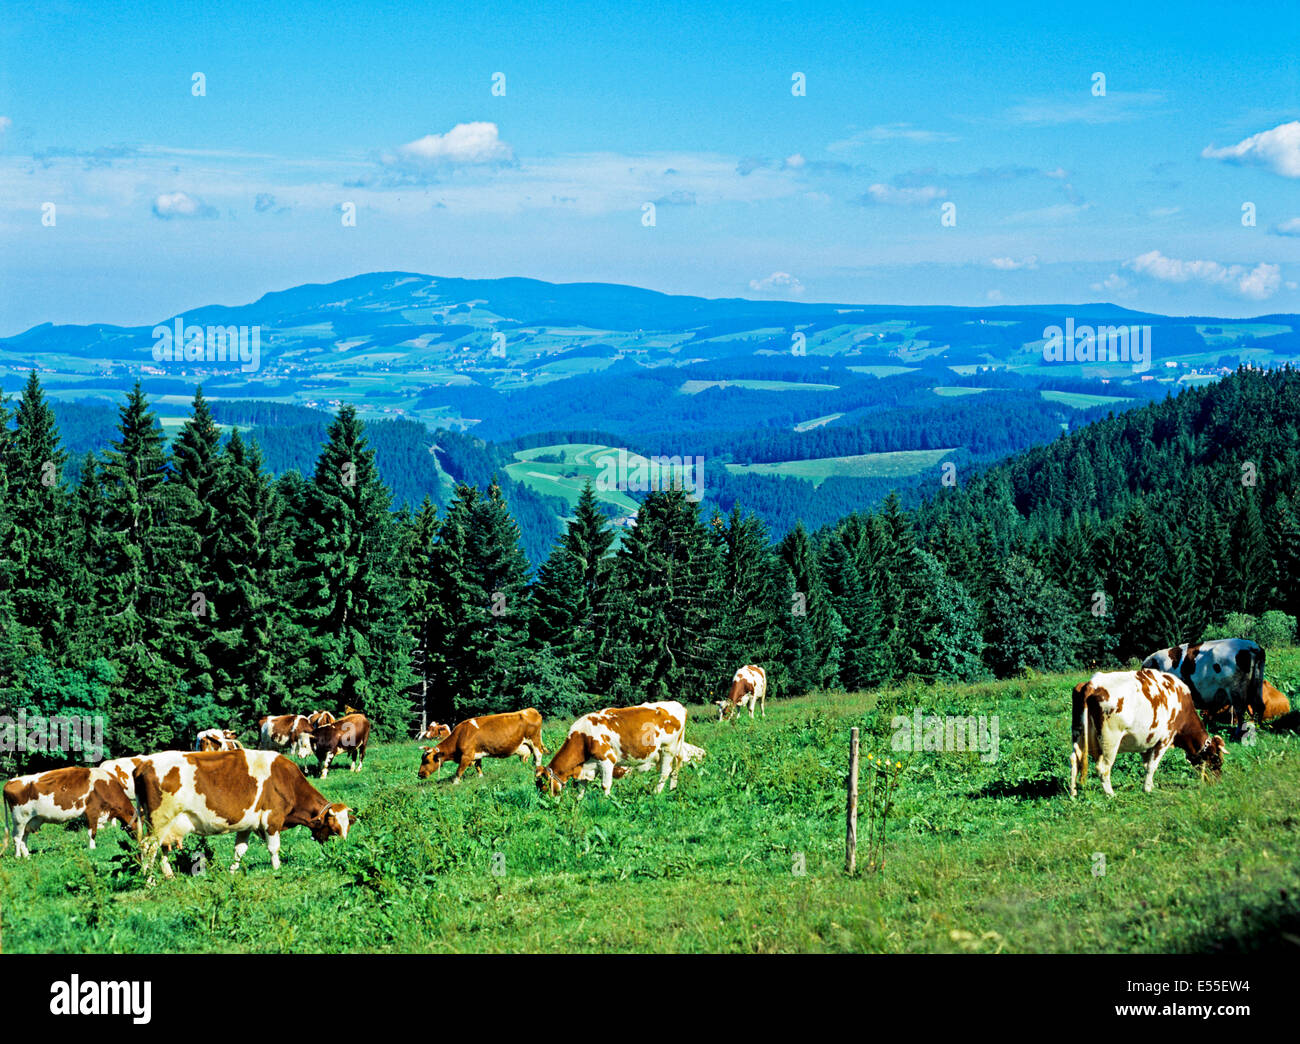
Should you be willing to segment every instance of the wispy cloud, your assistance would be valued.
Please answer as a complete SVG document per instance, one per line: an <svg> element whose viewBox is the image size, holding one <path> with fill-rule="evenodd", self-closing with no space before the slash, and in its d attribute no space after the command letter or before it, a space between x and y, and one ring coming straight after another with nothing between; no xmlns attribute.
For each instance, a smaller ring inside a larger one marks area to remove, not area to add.
<svg viewBox="0 0 1300 1044"><path fill-rule="evenodd" d="M1066 98L1042 98L1028 99L1008 109L1005 115L1011 122L1020 124L1045 125L1078 123L1099 124L1129 121L1154 114L1164 100L1163 93L1156 91L1132 92L1111 92L1102 96L1093 96L1085 91Z"/></svg>
<svg viewBox="0 0 1300 1044"><path fill-rule="evenodd" d="M1292 237L1300 237L1300 216L1283 221L1273 227L1271 231L1277 235Z"/></svg>
<svg viewBox="0 0 1300 1044"><path fill-rule="evenodd" d="M1167 257L1158 250L1152 250L1125 263L1126 268L1161 282L1180 284L1194 282L1221 288L1242 297L1253 300L1264 300L1276 293L1282 283L1280 265L1261 262L1252 268L1239 264L1226 265L1212 260L1184 260Z"/></svg>
<svg viewBox="0 0 1300 1044"><path fill-rule="evenodd" d="M1300 178L1300 121L1293 121L1253 135L1232 146L1217 148L1208 145L1201 153L1202 158L1218 159L1233 163L1262 165L1287 178Z"/></svg>
<svg viewBox="0 0 1300 1044"><path fill-rule="evenodd" d="M892 142L902 142L918 144L945 143L959 141L959 137L950 133L914 127L910 123L900 123L880 124L869 129L858 131L847 138L829 143L826 147L829 152L847 151L871 144L880 144Z"/></svg>
<svg viewBox="0 0 1300 1044"><path fill-rule="evenodd" d="M870 186L864 195L857 197L857 202L867 205L876 204L895 206L923 206L947 196L947 190L933 185L909 187L899 187L878 183Z"/></svg>
<svg viewBox="0 0 1300 1044"><path fill-rule="evenodd" d="M1009 257L996 257L990 258L989 263L993 268L1003 271L1013 271L1023 269L1033 270L1038 268L1038 260L1036 256L1032 255L1020 260Z"/></svg>

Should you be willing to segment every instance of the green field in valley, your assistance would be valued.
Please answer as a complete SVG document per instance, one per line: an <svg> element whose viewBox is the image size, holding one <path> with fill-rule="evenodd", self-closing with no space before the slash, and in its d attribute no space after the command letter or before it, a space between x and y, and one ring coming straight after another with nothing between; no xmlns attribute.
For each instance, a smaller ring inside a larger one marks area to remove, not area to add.
<svg viewBox="0 0 1300 1044"><path fill-rule="evenodd" d="M807 479L818 485L831 476L894 478L915 475L935 466L953 450L949 449L913 450L755 464L726 464L727 470L735 474L762 474Z"/></svg>
<svg viewBox="0 0 1300 1044"><path fill-rule="evenodd" d="M362 773L337 769L317 785L326 796L360 810L350 839L318 846L302 828L284 834L282 869L272 872L264 843L254 837L239 874L229 875L233 836L210 839L213 869L144 887L125 831L110 826L90 853L82 830L48 825L32 839L32 860L0 856L0 907L5 951L171 952L800 951L1162 952L1248 949L1298 932L1294 897L1300 890L1300 746L1294 715L1262 730L1253 745L1230 744L1222 779L1204 783L1177 750L1163 759L1152 795L1141 793L1141 759L1122 753L1114 770L1115 798L1105 798L1092 771L1077 801L1067 797L1070 690L1085 672L970 685L909 686L856 694L824 693L768 701L766 719L718 725L707 708L691 706L686 738L709 752L702 765L683 768L678 790L654 796L651 773L616 780L610 801L593 787L582 801L568 788L558 800L540 796L518 759L489 761L485 777L461 784L417 780L418 743L374 745ZM866 861L869 755L901 763L880 873L844 874L844 788L849 727L862 728L863 788L860 859ZM924 713L997 716L997 759L977 752L905 752L892 749L893 717ZM1300 679L1300 652L1270 651L1270 680L1291 691ZM557 749L569 723L555 719L543 729L546 746Z"/></svg>
<svg viewBox="0 0 1300 1044"><path fill-rule="evenodd" d="M1131 402L1131 400L1120 396L1108 396L1050 390L1044 390L1039 393L1044 399L1064 404L1076 409L1084 409L1096 406L1121 404Z"/></svg>

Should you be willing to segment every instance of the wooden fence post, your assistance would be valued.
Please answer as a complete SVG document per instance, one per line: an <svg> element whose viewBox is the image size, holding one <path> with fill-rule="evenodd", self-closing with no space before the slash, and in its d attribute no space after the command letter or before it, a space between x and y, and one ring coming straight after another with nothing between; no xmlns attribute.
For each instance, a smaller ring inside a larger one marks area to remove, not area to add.
<svg viewBox="0 0 1300 1044"><path fill-rule="evenodd" d="M851 731L849 775L847 786L847 806L846 813L847 819L846 842L846 873L853 875L856 869L858 791L859 749L859 729L854 726Z"/></svg>

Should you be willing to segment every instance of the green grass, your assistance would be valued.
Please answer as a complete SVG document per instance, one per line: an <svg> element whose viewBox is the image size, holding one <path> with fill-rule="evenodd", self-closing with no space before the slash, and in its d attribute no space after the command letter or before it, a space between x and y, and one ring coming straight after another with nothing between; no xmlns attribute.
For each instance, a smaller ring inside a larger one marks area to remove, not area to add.
<svg viewBox="0 0 1300 1044"><path fill-rule="evenodd" d="M726 464L727 469L734 474L763 474L806 479L818 486L826 479L833 476L866 477L899 477L915 475L937 465L952 449L914 450L756 464Z"/></svg>
<svg viewBox="0 0 1300 1044"><path fill-rule="evenodd" d="M679 789L655 797L650 773L616 780L611 801L593 788L582 802L568 788L558 801L540 797L516 759L487 762L485 778L455 785L415 779L420 750L415 742L375 745L361 774L337 769L318 789L361 811L350 839L320 847L301 828L285 832L279 873L255 837L238 876L227 873L234 837L212 838L215 869L146 887L112 872L128 846L123 831L110 827L90 854L81 831L48 826L33 838L31 861L0 857L0 903L7 951L267 951L271 952L620 951L1174 951L1246 946L1282 928L1295 933L1295 896L1300 893L1300 740L1292 731L1265 729L1254 746L1231 745L1222 779L1204 784L1177 750L1164 758L1152 795L1142 794L1140 758L1121 754L1114 773L1116 797L1105 799L1092 771L1077 801L1067 798L1070 690L1084 672L1010 681L769 700L766 719L721 725L693 706L686 737L709 752L703 766L683 768ZM862 729L862 752L903 762L882 873L844 875L844 788L848 730ZM999 715L999 757L987 764L976 753L892 752L891 717L928 712ZM1270 652L1271 678L1288 689L1300 675L1300 652ZM545 744L556 750L568 724L556 719L544 728Z"/></svg>
<svg viewBox="0 0 1300 1044"><path fill-rule="evenodd" d="M797 432L802 432L814 429L838 419L844 415L843 413L833 413L797 423L792 428Z"/></svg>
<svg viewBox="0 0 1300 1044"><path fill-rule="evenodd" d="M1064 404L1076 409L1084 409L1096 406L1122 404L1132 404L1133 400L1128 398L1117 396L1110 396L1049 390L1044 390L1040 392L1043 399Z"/></svg>
<svg viewBox="0 0 1300 1044"><path fill-rule="evenodd" d="M818 383L749 379L723 381L711 380L685 380L679 390L684 394L693 395L714 387L724 388L735 387L758 391L828 391L837 389L838 385Z"/></svg>
<svg viewBox="0 0 1300 1044"><path fill-rule="evenodd" d="M980 387L952 386L935 386L932 390L934 394L944 397L963 397L981 393L991 389Z"/></svg>

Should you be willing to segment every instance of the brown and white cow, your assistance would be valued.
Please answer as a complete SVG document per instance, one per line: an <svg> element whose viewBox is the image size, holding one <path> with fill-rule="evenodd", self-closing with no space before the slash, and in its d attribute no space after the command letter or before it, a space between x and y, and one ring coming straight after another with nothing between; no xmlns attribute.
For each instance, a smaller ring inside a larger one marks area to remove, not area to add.
<svg viewBox="0 0 1300 1044"><path fill-rule="evenodd" d="M1254 712L1257 722L1264 719L1263 691L1265 652L1256 642L1244 639L1224 639L1215 641L1185 644L1150 654L1143 662L1143 667L1168 672L1178 677L1190 688L1196 707L1212 718L1225 706L1230 707L1234 738L1240 737L1247 707Z"/></svg>
<svg viewBox="0 0 1300 1044"><path fill-rule="evenodd" d="M245 749L233 731L213 728L202 731L197 734L194 749L196 751L235 750Z"/></svg>
<svg viewBox="0 0 1300 1044"><path fill-rule="evenodd" d="M133 776L141 815L149 830L145 848L146 870L160 850L180 845L191 832L205 836L236 833L234 873L247 849L250 836L255 832L266 841L274 870L279 868L280 832L294 826L307 826L316 842L323 843L336 836L346 839L350 826L357 821L357 814L345 805L328 801L311 785L295 763L274 751L168 752L143 757ZM163 875L173 876L166 855L162 855Z"/></svg>
<svg viewBox="0 0 1300 1044"><path fill-rule="evenodd" d="M284 715L263 717L259 722L259 748L263 750L291 750L295 757L305 759L311 755L311 738L313 731L311 724L305 715Z"/></svg>
<svg viewBox="0 0 1300 1044"><path fill-rule="evenodd" d="M309 723L313 729L317 728L322 725L331 724L338 720L334 714L327 710L318 710L307 716Z"/></svg>
<svg viewBox="0 0 1300 1044"><path fill-rule="evenodd" d="M759 704L765 719L766 675L764 669L755 665L746 665L735 672L727 698L716 701L719 711L719 722L731 716L734 724L740 710L748 706L751 719L753 721L755 704Z"/></svg>
<svg viewBox="0 0 1300 1044"><path fill-rule="evenodd" d="M1133 751L1142 755L1146 768L1144 792L1152 791L1154 775L1163 754L1172 746L1180 747L1193 765L1204 765L1216 774L1221 772L1225 744L1221 736L1210 737L1197 714L1190 688L1172 674L1145 668L1135 672L1099 672L1073 689L1072 712L1073 749L1071 759L1070 796L1075 797L1080 773L1086 779L1088 756L1095 756L1104 792L1110 797L1114 794L1109 776L1118 752Z"/></svg>
<svg viewBox="0 0 1300 1044"><path fill-rule="evenodd" d="M363 765L371 729L370 723L365 716L358 713L349 715L317 728L311 739L312 748L318 762L322 779L327 777L330 764L340 754L347 753L351 755L351 771L360 771Z"/></svg>
<svg viewBox="0 0 1300 1044"><path fill-rule="evenodd" d="M537 768L536 779L539 789L557 796L566 782L574 780L585 794L585 783L600 776L603 792L608 797L613 780L631 770L648 771L659 768L660 776L655 792L660 793L671 778L670 789L675 789L684 755L684 732L687 714L682 704L673 700L622 708L609 708L582 716L571 726L565 741L548 766Z"/></svg>
<svg viewBox="0 0 1300 1044"><path fill-rule="evenodd" d="M481 760L486 757L504 758L519 755L526 761L529 757L540 767L543 754L549 752L541 740L542 716L535 708L528 708L521 711L479 716L460 722L437 747L424 747L418 778L425 779L437 773L445 761L454 761L459 764L453 782L458 784L468 768L473 765L482 777Z"/></svg>
<svg viewBox="0 0 1300 1044"><path fill-rule="evenodd" d="M136 812L128 796L113 774L99 767L72 766L14 778L3 786L3 796L10 833L15 843L15 856L22 858L31 857L25 839L46 822L64 823L85 816L87 823L90 849L94 850L96 832L111 820L116 820L133 832L136 827Z"/></svg>
<svg viewBox="0 0 1300 1044"><path fill-rule="evenodd" d="M430 740L437 741L450 736L451 732L450 726L434 722L430 722L425 729L418 734L416 738L422 740Z"/></svg>

